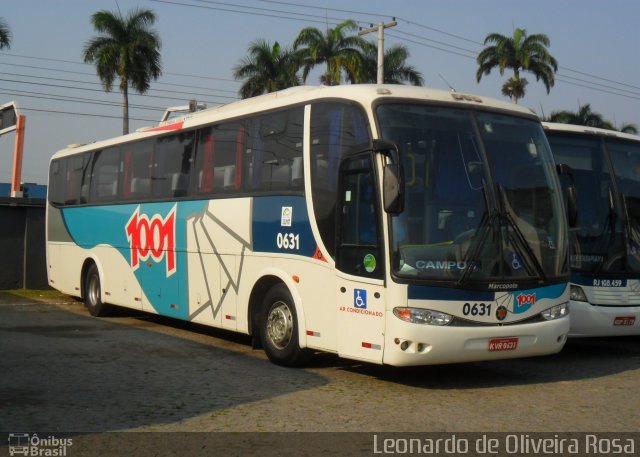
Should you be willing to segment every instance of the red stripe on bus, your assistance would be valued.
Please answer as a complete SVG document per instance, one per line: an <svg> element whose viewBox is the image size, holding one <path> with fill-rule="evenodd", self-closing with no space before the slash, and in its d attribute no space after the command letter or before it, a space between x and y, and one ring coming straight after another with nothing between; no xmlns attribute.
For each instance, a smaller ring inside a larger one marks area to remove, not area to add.
<svg viewBox="0 0 640 457"><path fill-rule="evenodd" d="M177 122L179 123L175 123L162 126L154 128L147 130L147 132L162 131L178 130L182 129L183 125L183 122Z"/></svg>

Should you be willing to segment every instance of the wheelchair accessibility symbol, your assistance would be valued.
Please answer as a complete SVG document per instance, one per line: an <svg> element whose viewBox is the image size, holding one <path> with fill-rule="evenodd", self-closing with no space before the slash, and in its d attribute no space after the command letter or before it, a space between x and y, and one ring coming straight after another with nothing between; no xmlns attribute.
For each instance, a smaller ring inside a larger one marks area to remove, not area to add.
<svg viewBox="0 0 640 457"><path fill-rule="evenodd" d="M366 309L367 305L366 290L362 289L354 289L354 307L357 308L362 309Z"/></svg>
<svg viewBox="0 0 640 457"><path fill-rule="evenodd" d="M522 264L518 256L514 251L511 264L513 270L518 270L522 268Z"/></svg>

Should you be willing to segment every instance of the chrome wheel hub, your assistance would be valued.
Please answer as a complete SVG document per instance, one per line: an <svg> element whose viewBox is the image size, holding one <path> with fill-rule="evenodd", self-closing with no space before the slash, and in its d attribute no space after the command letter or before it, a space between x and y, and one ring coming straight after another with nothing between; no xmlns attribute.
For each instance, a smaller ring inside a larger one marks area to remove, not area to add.
<svg viewBox="0 0 640 457"><path fill-rule="evenodd" d="M293 319L291 311L288 305L283 302L278 302L271 310L268 316L267 323L267 336L274 346L280 349L284 349L291 340L293 332Z"/></svg>

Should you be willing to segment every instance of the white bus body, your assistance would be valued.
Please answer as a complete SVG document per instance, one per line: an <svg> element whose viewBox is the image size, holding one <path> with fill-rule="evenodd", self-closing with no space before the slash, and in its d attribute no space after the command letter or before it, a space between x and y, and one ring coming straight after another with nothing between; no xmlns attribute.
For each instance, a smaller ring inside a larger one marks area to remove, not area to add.
<svg viewBox="0 0 640 457"><path fill-rule="evenodd" d="M577 199L577 227L570 229L571 297L571 336L616 336L640 334L640 206L640 137L615 131L589 127L545 122L543 125L557 163L567 165L571 168L571 178L576 189Z"/></svg>
<svg viewBox="0 0 640 457"><path fill-rule="evenodd" d="M294 365L310 350L328 351L350 359L394 365L420 365L534 356L558 352L564 345L569 326L566 304L569 300L566 228L558 181L540 122L530 111L514 105L475 96L404 86L353 85L333 87L298 87L194 113L130 135L59 151L52 157L47 211L47 254L49 285L67 294L83 297L92 315L102 315L111 303L253 335L276 364Z"/></svg>

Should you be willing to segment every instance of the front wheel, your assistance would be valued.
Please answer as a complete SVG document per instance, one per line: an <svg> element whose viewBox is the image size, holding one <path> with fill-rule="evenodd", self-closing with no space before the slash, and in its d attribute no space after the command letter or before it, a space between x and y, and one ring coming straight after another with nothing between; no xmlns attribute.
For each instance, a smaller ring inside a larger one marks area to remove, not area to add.
<svg viewBox="0 0 640 457"><path fill-rule="evenodd" d="M85 305L92 316L99 317L103 317L109 315L112 309L110 305L102 302L101 297L101 284L98 270L95 264L92 264L89 268L85 277L84 298Z"/></svg>
<svg viewBox="0 0 640 457"><path fill-rule="evenodd" d="M262 345L270 361L276 364L286 366L293 366L305 362L307 351L300 348L298 334L298 322L292 297L287 287L283 284L277 284L270 289L264 298L261 318L260 333Z"/></svg>

